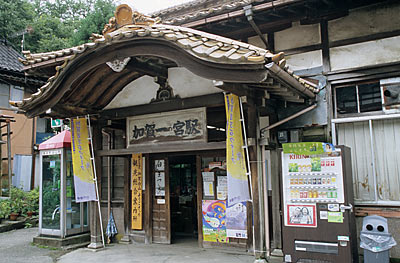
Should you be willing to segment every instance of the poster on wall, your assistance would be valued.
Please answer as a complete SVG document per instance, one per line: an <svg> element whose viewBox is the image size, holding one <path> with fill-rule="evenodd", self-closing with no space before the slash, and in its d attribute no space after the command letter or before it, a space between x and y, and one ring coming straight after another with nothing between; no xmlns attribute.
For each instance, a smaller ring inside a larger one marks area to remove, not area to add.
<svg viewBox="0 0 400 263"><path fill-rule="evenodd" d="M74 182L76 198L76 202L82 202L93 201L97 200L96 195L94 177L93 172L93 168L89 148L88 131L87 122L86 118L80 118L76 119L72 119L71 124L71 129L72 158L74 177Z"/></svg>
<svg viewBox="0 0 400 263"><path fill-rule="evenodd" d="M163 172L155 172L155 196L165 196L165 173Z"/></svg>
<svg viewBox="0 0 400 263"><path fill-rule="evenodd" d="M142 158L142 154L132 154L131 172L132 198L131 224L131 228L137 230L142 230L142 177L143 179L142 167L143 163Z"/></svg>
<svg viewBox="0 0 400 263"><path fill-rule="evenodd" d="M286 217L287 226L294 226L311 227L315 227L317 226L316 215L316 205L314 204L306 205L300 204L298 205L287 205L286 208L287 212L286 210L287 219Z"/></svg>
<svg viewBox="0 0 400 263"><path fill-rule="evenodd" d="M240 118L239 100L237 96L233 94L225 95L226 116L227 120L226 134L227 170L228 194L228 203L232 205L241 202L250 200L247 171L243 146L243 139Z"/></svg>
<svg viewBox="0 0 400 263"><path fill-rule="evenodd" d="M222 200L202 200L202 214L203 236L203 241L213 242L218 243L228 243L227 233L226 226L226 201Z"/></svg>
<svg viewBox="0 0 400 263"><path fill-rule="evenodd" d="M234 206L227 207L226 219L227 236L229 237L246 239L247 237L247 211L246 202L241 202L239 203L232 205Z"/></svg>

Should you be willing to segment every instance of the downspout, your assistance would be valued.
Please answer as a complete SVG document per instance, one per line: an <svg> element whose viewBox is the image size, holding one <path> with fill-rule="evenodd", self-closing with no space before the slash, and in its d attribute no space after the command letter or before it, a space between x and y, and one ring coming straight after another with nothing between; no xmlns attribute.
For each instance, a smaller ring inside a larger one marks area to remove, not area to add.
<svg viewBox="0 0 400 263"><path fill-rule="evenodd" d="M261 134L264 130L269 130L281 125L287 122L304 114L316 108L317 106L316 102L315 104L312 105L290 116L284 119L266 127L265 127L260 130Z"/></svg>
<svg viewBox="0 0 400 263"><path fill-rule="evenodd" d="M107 159L107 204L108 220L108 222L110 217L111 211L111 157L108 156ZM107 132L104 130L102 130L102 134L106 136L107 136L107 146L108 150L111 150L111 133Z"/></svg>
<svg viewBox="0 0 400 263"><path fill-rule="evenodd" d="M293 88L297 91L305 95L310 98L315 98L316 96L312 91L303 85L287 72L273 62L266 64L265 66L270 72L271 73L288 84L289 86Z"/></svg>
<svg viewBox="0 0 400 263"><path fill-rule="evenodd" d="M266 49L268 49L268 45L269 46L267 41L263 35L259 28L254 21L253 16L252 5L246 5L248 6L244 6L243 8L245 15L246 16L248 21L253 29L257 34L260 38L264 44Z"/></svg>

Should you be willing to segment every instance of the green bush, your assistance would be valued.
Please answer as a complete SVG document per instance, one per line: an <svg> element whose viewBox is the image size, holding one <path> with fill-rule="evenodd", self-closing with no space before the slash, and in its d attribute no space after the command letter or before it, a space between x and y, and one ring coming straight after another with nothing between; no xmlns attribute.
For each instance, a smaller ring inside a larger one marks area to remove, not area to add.
<svg viewBox="0 0 400 263"><path fill-rule="evenodd" d="M11 212L11 203L9 199L2 199L4 200L0 200L0 219L4 218L8 218Z"/></svg>
<svg viewBox="0 0 400 263"><path fill-rule="evenodd" d="M25 192L19 188L13 187L11 190L11 199L6 199L0 200L0 218L8 218L11 212L26 215L27 211L31 211L38 214L39 210L39 192L38 188L32 190L28 192Z"/></svg>

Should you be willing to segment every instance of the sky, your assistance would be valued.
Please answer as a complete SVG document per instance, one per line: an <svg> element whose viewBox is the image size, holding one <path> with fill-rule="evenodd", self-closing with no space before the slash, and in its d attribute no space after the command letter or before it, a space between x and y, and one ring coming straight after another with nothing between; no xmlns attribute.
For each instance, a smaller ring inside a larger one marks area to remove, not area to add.
<svg viewBox="0 0 400 263"><path fill-rule="evenodd" d="M119 0L117 4L127 4L131 7L138 10L140 12L145 14L149 14L156 11L184 3L192 1L193 0Z"/></svg>

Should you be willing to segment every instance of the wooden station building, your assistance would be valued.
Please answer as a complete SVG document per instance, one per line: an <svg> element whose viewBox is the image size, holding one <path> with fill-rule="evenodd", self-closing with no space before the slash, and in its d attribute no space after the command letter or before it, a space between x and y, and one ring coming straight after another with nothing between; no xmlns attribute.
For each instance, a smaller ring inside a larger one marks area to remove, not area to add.
<svg viewBox="0 0 400 263"><path fill-rule="evenodd" d="M104 225L107 221L107 207L112 208L121 240L150 243L170 243L183 236L197 238L200 247L229 247L245 251L263 253L266 249L266 236L269 230L266 181L261 142L260 131L267 123L263 120L270 110L269 101L286 101L313 110L318 91L317 85L293 74L287 67L283 53L274 54L265 49L227 38L185 27L162 24L157 20L132 11L127 5L120 5L101 35L93 35L93 42L58 51L38 54L26 53L24 62L26 74L51 76L46 84L29 98L12 103L29 117L71 118L90 114L92 123L96 166ZM229 238L229 243L225 240L207 241L203 235L203 218L202 203L206 200L224 199L218 195L218 183L226 174L224 165L226 158L226 123L224 93L234 93L242 98L250 161L252 201L247 203L247 238ZM140 208L142 223L141 229L132 229L132 156L135 152L143 154L143 170L142 202ZM90 208L92 247L101 247L97 206L92 204ZM203 172L214 171L212 189L203 189L204 183ZM161 171L165 175L163 184L156 185ZM272 183L279 189L277 180Z"/></svg>

